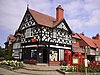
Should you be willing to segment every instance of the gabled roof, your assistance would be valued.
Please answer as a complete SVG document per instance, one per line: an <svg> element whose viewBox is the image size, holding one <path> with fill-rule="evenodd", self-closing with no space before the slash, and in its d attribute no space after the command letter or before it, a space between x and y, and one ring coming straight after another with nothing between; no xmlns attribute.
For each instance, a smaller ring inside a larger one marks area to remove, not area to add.
<svg viewBox="0 0 100 75"><path fill-rule="evenodd" d="M64 23L66 28L68 29L69 33L73 34L72 33L72 31L65 20L66 19L61 19L61 20L54 23L53 27L57 27L62 21Z"/></svg>
<svg viewBox="0 0 100 75"><path fill-rule="evenodd" d="M53 27L54 23L55 23L56 19L52 17L42 13L36 11L31 9L28 9L28 10L31 14L38 24L50 27Z"/></svg>
<svg viewBox="0 0 100 75"><path fill-rule="evenodd" d="M39 12L31 9L27 8L26 14L29 13L33 18L37 25L42 25L47 27L54 28L62 22L63 22L68 30L69 33L73 33L72 32L70 28L66 22L64 18L58 21L54 18L45 14ZM20 29L17 30L20 31ZM20 24L20 26L19 29L21 26Z"/></svg>
<svg viewBox="0 0 100 75"><path fill-rule="evenodd" d="M42 25L53 28L55 27L62 22L64 22L65 23L67 28L68 28L69 32L72 33L71 29L70 28L66 22L65 19L62 19L58 21L56 21L56 19L52 17L47 15L34 10L27 8L29 9L27 9L32 16L38 24Z"/></svg>
<svg viewBox="0 0 100 75"><path fill-rule="evenodd" d="M92 39L81 34L77 34L81 39L91 47L94 48L96 48L96 46L93 40Z"/></svg>

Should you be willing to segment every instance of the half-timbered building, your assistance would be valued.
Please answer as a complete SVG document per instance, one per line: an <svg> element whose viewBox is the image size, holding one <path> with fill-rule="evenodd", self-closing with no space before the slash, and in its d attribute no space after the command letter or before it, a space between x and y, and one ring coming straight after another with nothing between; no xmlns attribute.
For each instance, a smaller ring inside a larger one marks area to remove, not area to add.
<svg viewBox="0 0 100 75"><path fill-rule="evenodd" d="M66 51L70 51L71 53L72 47L72 35L71 37L72 32L64 18L64 11L60 4L56 9L56 18L54 18L45 14L43 14L34 10L27 8L26 12L18 29L15 34L16 40L17 41L13 43L13 52L12 54L14 58L24 60L36 60L38 64L39 63L43 63L56 64L60 64L60 61L66 61L66 63L69 61L73 61L71 60L73 59L69 58L68 53L66 56ZM67 59L68 56L68 60Z"/></svg>

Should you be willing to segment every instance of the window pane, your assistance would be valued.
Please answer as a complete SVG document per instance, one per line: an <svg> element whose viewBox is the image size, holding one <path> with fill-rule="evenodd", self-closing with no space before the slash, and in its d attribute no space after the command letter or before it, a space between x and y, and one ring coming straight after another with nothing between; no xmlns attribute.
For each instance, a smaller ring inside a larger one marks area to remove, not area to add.
<svg viewBox="0 0 100 75"><path fill-rule="evenodd" d="M60 49L59 50L59 61L65 60L64 59L64 50Z"/></svg>
<svg viewBox="0 0 100 75"><path fill-rule="evenodd" d="M58 52L54 50L51 50L49 55L50 59L50 61L58 61Z"/></svg>

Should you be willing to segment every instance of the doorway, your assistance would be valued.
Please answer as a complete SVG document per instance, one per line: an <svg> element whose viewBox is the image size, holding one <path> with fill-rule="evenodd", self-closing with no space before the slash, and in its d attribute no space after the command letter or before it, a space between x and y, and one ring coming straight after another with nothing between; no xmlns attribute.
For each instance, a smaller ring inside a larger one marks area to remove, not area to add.
<svg viewBox="0 0 100 75"><path fill-rule="evenodd" d="M22 56L22 60L29 59L30 59L30 57L31 51L27 49L23 49Z"/></svg>
<svg viewBox="0 0 100 75"><path fill-rule="evenodd" d="M43 63L47 63L47 56L48 58L47 50L45 49L43 49Z"/></svg>
<svg viewBox="0 0 100 75"><path fill-rule="evenodd" d="M41 49L38 49L38 54L37 59L38 63L47 63L48 53L47 55L47 50L43 48L39 48Z"/></svg>

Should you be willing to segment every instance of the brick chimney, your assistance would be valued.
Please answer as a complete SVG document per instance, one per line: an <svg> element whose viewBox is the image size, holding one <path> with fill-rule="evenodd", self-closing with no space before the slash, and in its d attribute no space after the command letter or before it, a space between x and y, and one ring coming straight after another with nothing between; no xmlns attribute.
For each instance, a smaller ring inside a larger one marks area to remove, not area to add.
<svg viewBox="0 0 100 75"><path fill-rule="evenodd" d="M96 36L93 36L92 39L100 40L100 35L98 34L100 33L96 34Z"/></svg>
<svg viewBox="0 0 100 75"><path fill-rule="evenodd" d="M82 33L79 33L84 36L85 35L83 31Z"/></svg>
<svg viewBox="0 0 100 75"><path fill-rule="evenodd" d="M64 18L64 10L61 6L60 4L56 9L56 21L60 21L61 20Z"/></svg>

